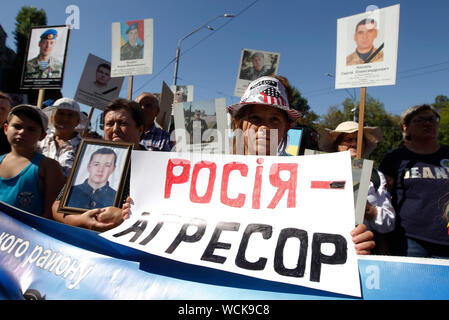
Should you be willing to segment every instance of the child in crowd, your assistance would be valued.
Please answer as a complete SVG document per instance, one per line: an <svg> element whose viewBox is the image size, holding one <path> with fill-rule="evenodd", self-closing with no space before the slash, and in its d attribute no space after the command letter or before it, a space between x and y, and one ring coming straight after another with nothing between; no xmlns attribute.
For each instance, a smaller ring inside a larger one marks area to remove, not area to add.
<svg viewBox="0 0 449 320"><path fill-rule="evenodd" d="M0 200L15 207L19 208L30 213L48 218L52 218L51 207L59 191L65 183L65 179L62 173L61 167L57 161L46 157L36 151L36 144L45 137L48 123L48 117L38 108L34 106L22 104L12 108L8 115L7 121L4 125L4 131L8 141L11 146L11 151L4 155L0 156Z"/></svg>

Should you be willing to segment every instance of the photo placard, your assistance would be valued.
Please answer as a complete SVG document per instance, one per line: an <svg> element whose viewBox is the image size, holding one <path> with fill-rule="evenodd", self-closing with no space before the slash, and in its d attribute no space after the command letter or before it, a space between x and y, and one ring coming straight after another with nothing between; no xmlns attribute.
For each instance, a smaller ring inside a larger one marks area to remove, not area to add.
<svg viewBox="0 0 449 320"><path fill-rule="evenodd" d="M147 74L151 74L153 70L153 54L154 32L154 26L153 19L146 19L142 20L136 20L121 22L116 22L112 23L112 38L111 77L120 77Z"/></svg>
<svg viewBox="0 0 449 320"><path fill-rule="evenodd" d="M399 16L400 4L385 8L369 11L359 14L343 18L337 19L337 49L336 60L335 89L376 86L393 85L396 83L396 75L398 44L399 26Z"/></svg>
<svg viewBox="0 0 449 320"><path fill-rule="evenodd" d="M236 96L241 97L248 84L259 77L266 76L276 75L278 70L280 58L280 53L263 51L262 50L246 49L247 48L241 50L241 55L234 94Z"/></svg>
<svg viewBox="0 0 449 320"><path fill-rule="evenodd" d="M20 87L23 89L43 89L47 88L58 89L62 88L70 31L69 27L60 25L58 26L40 26L31 28L28 45L23 67Z"/></svg>

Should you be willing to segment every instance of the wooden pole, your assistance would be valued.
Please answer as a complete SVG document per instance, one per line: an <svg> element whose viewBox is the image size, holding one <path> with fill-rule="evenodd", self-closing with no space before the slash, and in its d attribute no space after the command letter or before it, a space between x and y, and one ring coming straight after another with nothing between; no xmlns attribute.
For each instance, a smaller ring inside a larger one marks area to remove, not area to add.
<svg viewBox="0 0 449 320"><path fill-rule="evenodd" d="M83 131L82 136L83 137L85 137L86 136L88 132L88 128L93 114L94 109L95 108L91 107L88 117L88 119L86 125L86 126Z"/></svg>
<svg viewBox="0 0 449 320"><path fill-rule="evenodd" d="M133 76L129 76L128 89L128 100L132 100L132 96L133 82Z"/></svg>
<svg viewBox="0 0 449 320"><path fill-rule="evenodd" d="M360 96L360 103L358 117L358 125L357 146L357 158L362 158L362 150L363 138L364 118L365 107L366 93L366 87L362 87L361 89Z"/></svg>
<svg viewBox="0 0 449 320"><path fill-rule="evenodd" d="M37 106L38 108L42 108L42 106L44 95L45 89L39 89L38 99L37 102Z"/></svg>

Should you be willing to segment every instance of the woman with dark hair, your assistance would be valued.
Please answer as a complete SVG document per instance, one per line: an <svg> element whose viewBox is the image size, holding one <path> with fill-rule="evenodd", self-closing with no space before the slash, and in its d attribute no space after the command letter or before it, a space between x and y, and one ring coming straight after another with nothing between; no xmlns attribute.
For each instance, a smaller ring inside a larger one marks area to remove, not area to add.
<svg viewBox="0 0 449 320"><path fill-rule="evenodd" d="M134 149L139 150L147 150L139 144L144 130L144 114L139 104L133 101L124 99L116 99L107 106L104 112L104 140L124 142L130 142L134 143Z"/></svg>
<svg viewBox="0 0 449 320"><path fill-rule="evenodd" d="M400 123L404 138L404 145L387 153L383 159L379 168L386 176L397 216L396 228L389 244L395 248L393 254L418 257L449 257L449 238L446 226L447 222L443 219L445 206L448 200L449 180L449 147L438 144L439 123L440 115L432 106L424 104L409 108L402 114Z"/></svg>

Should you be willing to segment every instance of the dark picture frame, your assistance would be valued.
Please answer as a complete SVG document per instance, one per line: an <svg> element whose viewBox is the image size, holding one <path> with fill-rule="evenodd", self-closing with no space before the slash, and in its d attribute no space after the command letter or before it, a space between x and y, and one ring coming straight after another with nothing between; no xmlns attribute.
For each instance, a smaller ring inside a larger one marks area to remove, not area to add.
<svg viewBox="0 0 449 320"><path fill-rule="evenodd" d="M108 103L118 98L123 84L124 78L122 77L111 77L111 66L110 62L99 57L89 53L76 91L74 99L79 102L97 109L104 110Z"/></svg>
<svg viewBox="0 0 449 320"><path fill-rule="evenodd" d="M129 177L131 152L133 147L133 143L115 142L97 139L83 139L80 144L72 169L67 181L59 206L58 211L67 214L81 214L91 209L100 208L111 206L120 207L120 204L128 177Z"/></svg>
<svg viewBox="0 0 449 320"><path fill-rule="evenodd" d="M55 89L61 89L63 86L63 80L66 60L71 29L65 25L56 25L52 26L37 26L31 28L25 57L22 71L20 87L22 89L44 89L48 88ZM31 72L30 69L37 63L32 62L37 58L40 53L41 48L41 35L50 30L56 30L58 35L52 35L50 40L54 40L56 43L52 49L50 56L52 60L49 62L49 66L40 74L37 72ZM37 45L39 49L34 48Z"/></svg>

